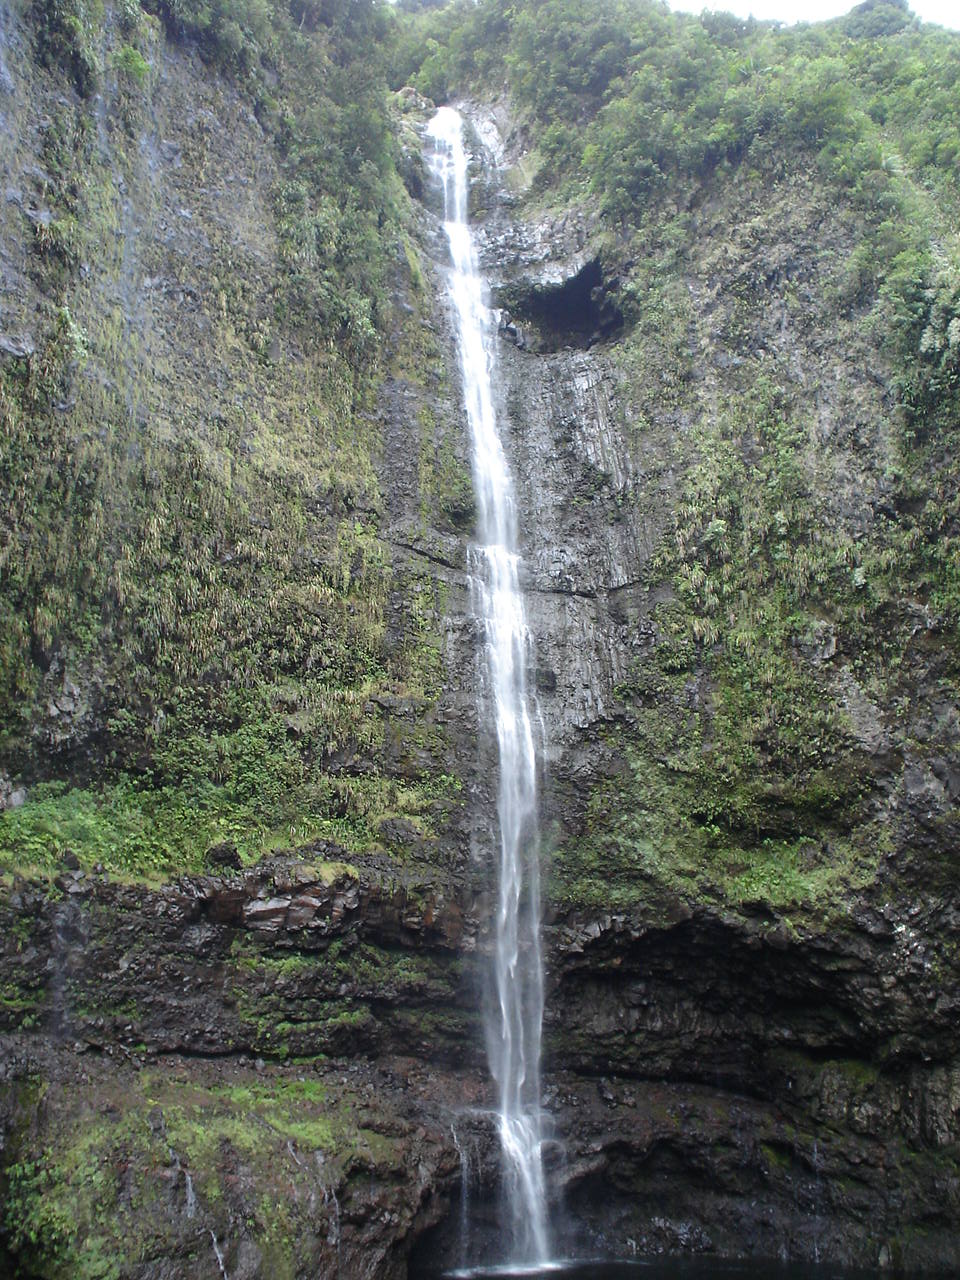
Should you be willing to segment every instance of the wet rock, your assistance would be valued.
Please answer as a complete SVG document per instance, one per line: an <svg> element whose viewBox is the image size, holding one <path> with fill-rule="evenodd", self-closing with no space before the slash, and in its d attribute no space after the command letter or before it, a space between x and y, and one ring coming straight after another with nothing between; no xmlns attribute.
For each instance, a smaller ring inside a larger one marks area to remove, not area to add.
<svg viewBox="0 0 960 1280"><path fill-rule="evenodd" d="M172 1115L200 1088L211 1108L226 1091L259 1089L295 1078L284 1059L301 1056L326 1091L323 1121L362 1104L378 1143L355 1136L316 1160L292 1138L274 1143L273 1113L212 1149L223 1206L205 1208L231 1275L267 1266L249 1228L266 1189L280 1187L309 1255L303 1274L397 1276L415 1237L448 1211L457 1230L459 1169L449 1116L490 1107L477 1016L489 916L490 730L479 721L472 692L481 636L470 621L468 468L449 315L416 300L447 364L412 379L385 370L377 397L383 523L397 580L384 617L387 653L399 656L425 618L411 610L410 580L444 600L444 618L429 614L447 675L435 711L401 693L376 695L369 712L385 725L382 758L345 749L332 764L346 776L476 775L465 805L433 846L406 819L386 819L379 833L403 858L372 851L355 874L308 865L360 861L330 841L234 875L191 877L160 892L67 874L0 896L1 1023L17 1038L0 1052L3 1079L51 1081L36 1133L60 1140L75 1103L83 1123L118 1097L132 1107L139 1076L122 1059L142 1045L163 1058ZM849 733L874 770L866 788L887 862L905 866L904 879L864 883L860 848L835 914L773 907L758 889L710 905L701 879L612 911L550 904L547 1093L565 1156L549 1155L552 1191L566 1190L569 1222L621 1252L710 1250L895 1262L907 1237L913 1263L957 1266L959 918L955 881L958 716L932 662L903 674L912 755L904 768L893 718L850 655L840 631L826 622L798 638L790 654L831 691ZM629 716L618 691L663 641L653 615L670 585L650 585L651 558L674 516L683 469L673 461L698 415L739 400L756 352L785 361L798 399L816 385L809 421L835 451L855 429L877 437L878 402L776 316L741 349L724 344L726 297L747 297L749 280L709 261L711 192L705 190L701 242L679 282L695 313L686 335L697 393L679 405L657 341L618 350L620 264L600 255L596 222L586 209L523 222L496 171L513 149L502 106L476 124L481 250L506 308L501 318L505 441L517 481L537 691L549 701L544 812L564 854L577 850L587 800L625 768L608 741ZM190 105L195 65L167 50L164 66L186 105L183 132L170 111L142 136L144 203L121 177L124 263L114 300L132 341L181 335L155 362L159 429L163 429L171 358L200 361L199 387L230 379L203 363L200 290L192 284L204 227L223 223L233 263L245 246L271 278L270 205L276 173L266 158L253 188L210 158L210 190L179 192L177 175L205 137L231 138L221 116ZM43 743L61 760L97 742L98 673L66 679L50 653ZM169 1215L149 1238L170 1241L169 1275L214 1265L212 1238ZM769 291L812 272L809 252L763 244L747 264ZM851 525L873 510L867 463L830 487ZM684 672L678 704L707 724L713 691L701 668ZM494 1197L496 1140L488 1122L476 1121L480 1192ZM13 216L51 176L25 170L6 196ZM323 491L310 500L312 517L339 519L358 499ZM911 617L918 644L932 645L944 622L919 603ZM422 460L444 457L452 473L426 494ZM423 188L415 139L405 139L407 190ZM32 341L15 328L0 339L6 357L23 360ZM214 870L243 871L232 844L207 851ZM397 313L411 314L410 270L398 258ZM441 262L442 237L425 213L414 231ZM814 870L826 849L804 831L797 861ZM745 229L726 222L716 239L732 255ZM23 1122L7 1092L0 1091L5 1131ZM79 1082L62 1065L75 1046L89 1069ZM411 117L433 105L404 90L399 103ZM663 709L663 692L648 689L641 713ZM209 100L229 112L230 86L220 83ZM836 815L835 846L849 843L845 815ZM23 791L0 779L0 805ZM217 202L210 191L221 179L235 193ZM440 277L425 263L428 290ZM328 1071L323 1058L350 1056Z"/></svg>
<svg viewBox="0 0 960 1280"><path fill-rule="evenodd" d="M506 319L501 322L500 331L520 349L541 352L555 351L563 348L587 347L611 338L623 327L623 317L615 298L620 282L604 273L600 258L595 256L561 279L513 279L496 290L494 301L505 309ZM522 333L517 321L525 326Z"/></svg>
<svg viewBox="0 0 960 1280"><path fill-rule="evenodd" d="M225 841L209 847L206 852L206 859L209 864L214 867L239 870L242 868L242 862L236 846L232 841Z"/></svg>
<svg viewBox="0 0 960 1280"><path fill-rule="evenodd" d="M0 332L0 355L17 360L26 359L33 355L36 349L34 341L29 337Z"/></svg>
<svg viewBox="0 0 960 1280"><path fill-rule="evenodd" d="M291 899L282 897L273 897L247 902L243 908L244 924L259 930L274 932L283 927Z"/></svg>
<svg viewBox="0 0 960 1280"><path fill-rule="evenodd" d="M382 821L377 829L380 837L387 845L404 849L414 848L422 844L422 834L415 825L407 819L399 818L390 818Z"/></svg>
<svg viewBox="0 0 960 1280"><path fill-rule="evenodd" d="M26 802L28 794L26 788L19 786L14 786L7 775L0 775L0 812L20 808Z"/></svg>
<svg viewBox="0 0 960 1280"><path fill-rule="evenodd" d="M296 929L308 927L315 925L319 926L322 922L318 918L323 909L328 906L330 899L328 894L320 889L297 894L291 901L286 918L287 928Z"/></svg>

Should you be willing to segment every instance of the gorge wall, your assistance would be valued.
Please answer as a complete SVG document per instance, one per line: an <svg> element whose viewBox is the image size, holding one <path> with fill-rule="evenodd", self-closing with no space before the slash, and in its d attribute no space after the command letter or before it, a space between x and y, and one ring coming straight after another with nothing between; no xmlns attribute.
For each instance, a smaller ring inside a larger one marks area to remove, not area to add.
<svg viewBox="0 0 960 1280"><path fill-rule="evenodd" d="M6 5L0 12L0 303L3 640L0 1248L14 1276L191 1276L307 1276L388 1276L458 1258L459 1184L467 1167L482 1229L494 1202L495 1140L478 1110L490 1102L478 1013L493 880L479 856L494 812L493 746L476 721L478 644L465 571L474 513L436 206L419 159L428 102L415 90L367 98L362 43L390 37L339 10L285 9L272 30L169 10L55 8ZM459 96L473 127L474 223L501 317L501 358L544 742L547 995L545 1099L559 1138L547 1161L561 1246L627 1255L669 1251L829 1259L869 1266L956 1270L960 1211L958 961L957 487L951 385L917 407L903 391L909 368L884 329L892 300L863 264L877 221L803 150L738 155L671 178L662 194L619 219L581 188L550 185L543 123L522 95L475 72ZM951 197L939 190L932 238L943 246ZM907 217L886 192L887 224Z"/></svg>

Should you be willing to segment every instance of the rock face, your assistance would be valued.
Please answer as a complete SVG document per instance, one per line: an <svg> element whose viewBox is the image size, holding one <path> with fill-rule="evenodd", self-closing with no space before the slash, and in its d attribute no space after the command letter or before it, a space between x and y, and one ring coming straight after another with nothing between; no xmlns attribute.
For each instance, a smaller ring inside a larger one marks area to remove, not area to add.
<svg viewBox="0 0 960 1280"><path fill-rule="evenodd" d="M545 1095L557 1138L548 1160L559 1247L628 1255L673 1251L825 1260L955 1273L960 1260L960 981L955 853L960 832L956 645L933 608L904 589L867 608L867 555L903 516L890 367L855 307L837 308L838 274L859 227L803 174L784 175L776 189L718 179L682 193L674 219L640 250L577 207L531 213L504 179L523 144L504 109L466 105L475 129L475 213L484 267L503 315L500 350L505 437L520 497L525 579L545 748L548 982ZM458 1260L460 1185L469 1176L478 1229L495 1237L495 1155L480 1023L490 898L493 745L475 710L478 645L466 563L473 512L453 342L440 276L445 249L430 191L409 215L421 284L397 268L395 346L371 400L352 406L357 430L375 435L370 475L343 491L320 473L302 511L322 573L336 543L343 615L377 593L376 644L365 658L391 668L391 680L357 679L317 753L337 804L322 821L366 826L362 841L310 840L254 863L221 833L198 871L159 888L98 873L67 852L57 875L7 875L0 900L2 1261L14 1275L129 1276L393 1276ZM186 277L215 258L226 300L251 322L264 318L276 252L267 211L277 176L240 98L160 40L156 94L166 114L134 156L153 195L117 201L116 271L83 286L81 319L92 328L108 284L131 351L155 353L154 404L140 405L136 369L106 390L179 430L176 351L206 352L212 313ZM81 678L50 650L34 734L49 758L97 760L115 668L94 661ZM724 596L734 659L690 602L740 573L733 539L754 532L761 550L799 582L784 626L770 624L785 587L758 575L752 632ZM292 419L305 384L265 368L317 371L300 349L260 350L255 376L236 352L256 335L234 333L211 375L224 405L237 389ZM415 122L427 105L407 94L400 126L408 190L421 191ZM0 361L33 356L28 316L0 317ZM192 211L181 188L189 138L212 169ZM821 572L810 527L831 533L832 576L819 596L803 584ZM3 774L0 807L20 812L30 792ZM308 709L291 696L283 732L299 742ZM221 173L209 142L213 117L231 140ZM3 228L22 235L21 206L8 193ZM3 256L5 298L27 279ZM332 573L302 607L320 608L335 590ZM240 245L242 270L218 259L226 240ZM394 788L390 807L368 799L382 785ZM241 309L227 278L256 299Z"/></svg>
<svg viewBox="0 0 960 1280"><path fill-rule="evenodd" d="M435 885L400 883L319 859L314 865L280 860L245 876L187 881L152 893L68 871L51 888L23 885L4 903L4 1068L0 1088L8 1194L20 1215L7 1220L16 1265L68 1266L73 1274L91 1274L95 1246L139 1276L210 1276L219 1250L229 1275L317 1274L400 1275L411 1243L446 1210L444 1191L458 1169L449 1129L453 1103L476 1073L479 1044L470 985L459 958L476 926ZM30 1244L30 1228L42 1222L47 1239ZM453 1082L442 1062L457 1065L462 1077ZM49 1163L32 1159L42 1148L51 1152ZM46 1209L31 1200L42 1192Z"/></svg>
<svg viewBox="0 0 960 1280"><path fill-rule="evenodd" d="M537 645L537 682L547 747L546 809L553 826L546 1040L550 1104L564 1151L554 1167L563 1243L621 1254L680 1251L818 1258L870 1266L955 1267L958 1196L957 890L945 868L960 816L944 781L956 768L957 737L947 689L956 690L956 652L947 628L923 641L908 597L890 614L915 719L895 725L893 684L878 651L860 653L840 618L794 619L789 679L808 684L841 726L835 748L820 760L838 797L844 773L857 777L857 799L808 801L809 765L790 763L784 783L764 783L763 827L747 833L726 804L684 791L688 745L738 782L723 754L722 713L730 676L721 659L673 647L685 605L663 568L665 542L682 539L699 452L715 449L710 425L751 395L751 380L787 387L778 413L814 423L818 449L802 456L802 489L823 518L867 541L883 526L884 474L897 425L882 358L855 323L837 328L811 282L857 228L842 212L826 216L803 178L765 209L723 188L695 193L683 265L649 286L648 310L623 337L620 280L636 247L604 236L588 214L563 209L526 223L500 177L522 143L501 114L505 142L490 146L498 115L475 107L481 257L504 315L500 356L511 459L521 496L528 614ZM752 737L753 759L775 772L774 732ZM756 419L737 443L749 466L762 456ZM456 1260L455 1224L427 1246ZM705 836L699 864L682 847ZM729 509L709 474L717 508L703 519ZM819 732L798 713L800 734Z"/></svg>
<svg viewBox="0 0 960 1280"><path fill-rule="evenodd" d="M22 884L4 901L4 1073L2 1099L8 1186L23 1208L38 1178L67 1259L84 1271L103 1167L133 1171L105 1189L113 1218L104 1240L122 1258L148 1246L135 1275L209 1275L214 1236L232 1274L267 1275L272 1264L353 1274L401 1275L412 1247L417 1267L458 1256L460 1219L456 1190L466 1150L480 1232L495 1204L495 1139L468 1108L489 1103L473 954L487 905L453 898L437 883L395 880L374 868L281 859L241 875L193 880L151 892L68 871L51 886ZM558 1141L548 1163L561 1245L623 1254L671 1251L834 1258L867 1266L889 1259L950 1272L960 1189L951 1165L960 1108L955 993L934 978L946 963L933 942L956 928L955 906L929 900L924 913L864 909L832 932L790 929L759 910L742 917L676 904L673 916L571 915L547 929L550 961L545 1096ZM12 1236L22 1263L29 1264L28 1220ZM29 1160L41 1147L52 1155L44 1175ZM163 1195L146 1197L143 1178L160 1179ZM79 1224L78 1251L66 1241L69 1222Z"/></svg>
<svg viewBox="0 0 960 1280"><path fill-rule="evenodd" d="M910 1266L951 1266L958 1186L952 1167L957 1122L956 1041L948 998L930 981L919 938L951 932L954 907L940 901L915 910L919 928L863 910L827 939L812 932L791 933L772 920L734 921L706 913L641 932L627 920L608 917L575 939L563 962L562 999L549 1028L554 1060L598 1080L605 1138L583 1152L583 1181L572 1194L606 1241L649 1236L651 1219L659 1216L682 1243L684 1224L703 1234L694 1248L814 1257L828 1255L869 1266L899 1256ZM608 1180L622 1193L619 1205L602 1188Z"/></svg>

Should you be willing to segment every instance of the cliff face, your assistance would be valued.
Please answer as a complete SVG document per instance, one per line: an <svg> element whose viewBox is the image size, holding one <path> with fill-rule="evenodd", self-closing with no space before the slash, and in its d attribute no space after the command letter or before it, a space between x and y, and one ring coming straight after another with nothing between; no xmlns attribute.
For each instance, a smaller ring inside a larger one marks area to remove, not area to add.
<svg viewBox="0 0 960 1280"><path fill-rule="evenodd" d="M712 1248L839 1258L866 1264L949 1265L957 1208L956 888L950 867L957 835L956 633L951 613L934 614L907 579L868 584L906 515L912 445L893 391L897 373L863 307L837 308L846 266L866 232L857 213L801 173L782 173L774 189L740 174L697 183L639 239L607 234L586 206L528 218L513 197L482 199L484 258L507 316L503 357L517 474L528 500L525 549L544 718L550 729L546 808L553 821L547 1045L568 1149L568 1211L585 1217L616 1249ZM583 1079L594 1077L600 1101L584 1123ZM526 139L509 133L504 165L517 164ZM940 503L936 465L921 485L930 506ZM624 312L637 305L637 321L623 333Z"/></svg>
<svg viewBox="0 0 960 1280"><path fill-rule="evenodd" d="M210 10L9 6L1 9L0 410L3 426L2 611L3 1123L3 1268L25 1275L219 1275L218 1251L230 1275L401 1273L408 1241L441 1211L437 1193L456 1167L444 1111L440 1042L479 1045L471 1016L458 1012L465 897L451 895L452 869L468 862L462 762L475 756L469 678L444 709L444 586L419 546L428 527L442 540L470 517L462 433L416 241L420 217L397 173L401 119L356 68L357 7L331 28L307 14L236 30ZM428 1070L435 1041L439 1073L420 1101L416 1079ZM384 931L359 939L373 924L370 894L384 905ZM388 1009L400 1035L383 1040Z"/></svg>
<svg viewBox="0 0 960 1280"><path fill-rule="evenodd" d="M322 188L305 161L307 125L283 123L297 86L293 45L256 92L198 59L201 37L109 14L89 49L100 88L68 83L35 12L2 11L3 297L4 479L16 505L4 530L5 652L2 1155L7 1264L24 1276L211 1275L249 1276L402 1275L407 1264L458 1260L459 1184L468 1177L482 1222L494 1195L494 1141L480 1110L488 1098L479 1015L491 883L484 857L493 807L492 745L476 714L477 644L465 564L473 514L456 364L440 275L444 243L417 159L425 104L411 91L394 100L379 211ZM483 262L500 305L506 442L521 501L525 580L545 741L548 984L545 1095L559 1141L549 1169L565 1246L618 1252L694 1251L956 1269L960 1207L956 846L960 771L949 435L906 414L872 294L849 276L868 229L863 212L800 163L769 171L723 166L677 187L637 228L601 219L594 202L528 188L530 130L501 99L465 106L475 131L475 216ZM382 222L377 276L363 280L346 244L367 215ZM125 48L141 49L148 71L130 79ZM363 286L379 308L364 319L350 290ZM347 54L320 32L331 69Z"/></svg>
<svg viewBox="0 0 960 1280"><path fill-rule="evenodd" d="M4 820L4 866L49 868L69 848L85 863L148 878L208 866L207 849L229 842L243 858L313 835L338 837L355 846L429 839L459 804L458 778L446 736L431 716L441 687L440 609L430 563L407 550L410 526L449 521L469 491L456 448L447 441L439 345L420 314L429 306L411 235L416 217L393 160L395 126L382 93L365 100L348 33L279 31L255 78L179 21L166 26L139 9L70 30L98 78L81 96L65 74L79 54L47 11L14 9L6 17L3 242L3 413L9 510L4 526L3 795L29 800ZM383 482L402 453L414 463L411 484ZM410 404L388 402L393 371L403 372ZM437 410L418 418L415 400L422 380ZM402 448L391 450L390 415L406 425ZM323 89L302 101L314 76Z"/></svg>

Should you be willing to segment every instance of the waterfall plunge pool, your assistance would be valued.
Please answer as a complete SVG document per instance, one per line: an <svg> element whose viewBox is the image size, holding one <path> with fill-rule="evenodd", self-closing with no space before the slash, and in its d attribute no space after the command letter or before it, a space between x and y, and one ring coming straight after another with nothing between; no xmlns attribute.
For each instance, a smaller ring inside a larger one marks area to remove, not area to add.
<svg viewBox="0 0 960 1280"><path fill-rule="evenodd" d="M556 1261L543 1267L518 1268L510 1266L441 1271L432 1272L433 1280L541 1280L879 1280L890 1275L890 1271L854 1269L813 1262L782 1262L774 1260L733 1260L671 1257L659 1257L647 1260L629 1260ZM420 1280L426 1280L432 1273L424 1272Z"/></svg>

